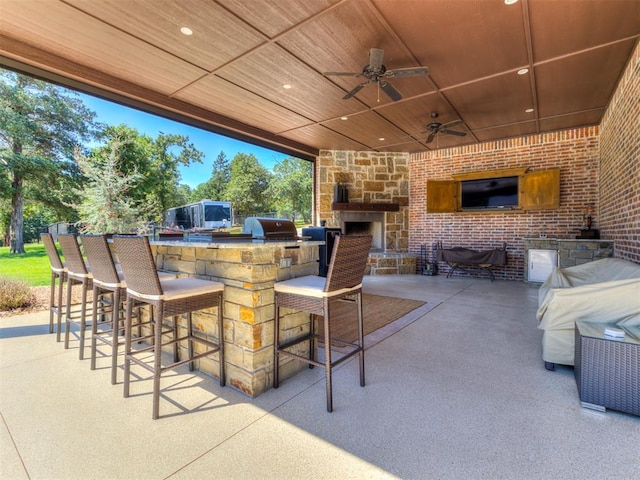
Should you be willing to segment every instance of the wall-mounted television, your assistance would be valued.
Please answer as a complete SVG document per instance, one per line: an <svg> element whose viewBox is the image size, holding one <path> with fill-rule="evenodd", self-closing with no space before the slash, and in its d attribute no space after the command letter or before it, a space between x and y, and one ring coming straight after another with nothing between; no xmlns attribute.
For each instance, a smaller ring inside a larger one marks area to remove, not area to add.
<svg viewBox="0 0 640 480"><path fill-rule="evenodd" d="M461 206L462 210L503 209L508 209L518 207L518 176L467 180L461 181Z"/></svg>

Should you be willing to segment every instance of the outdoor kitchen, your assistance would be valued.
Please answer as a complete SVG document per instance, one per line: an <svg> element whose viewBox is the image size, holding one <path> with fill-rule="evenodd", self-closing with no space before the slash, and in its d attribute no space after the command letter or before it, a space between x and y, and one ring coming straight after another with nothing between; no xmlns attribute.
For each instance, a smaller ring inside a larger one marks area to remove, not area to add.
<svg viewBox="0 0 640 480"><path fill-rule="evenodd" d="M187 276L218 281L225 284L224 307L224 333L226 374L228 384L252 397L258 396L272 386L274 307L274 282L302 276L318 274L319 246L324 243L299 236L293 222L277 219L260 219L253 217L246 219L243 235L216 235L212 232L206 240L200 237L194 242L184 238L152 241L152 246L158 268L165 271L176 272L181 276ZM299 335L309 328L309 313L291 312L281 317L281 337L286 338ZM206 310L194 314L194 325L205 335L217 336L213 312ZM206 358L200 360L197 368L216 377L219 370L216 360ZM281 365L281 377L286 378L302 368L299 364L292 360ZM300 345L301 353L307 347Z"/></svg>

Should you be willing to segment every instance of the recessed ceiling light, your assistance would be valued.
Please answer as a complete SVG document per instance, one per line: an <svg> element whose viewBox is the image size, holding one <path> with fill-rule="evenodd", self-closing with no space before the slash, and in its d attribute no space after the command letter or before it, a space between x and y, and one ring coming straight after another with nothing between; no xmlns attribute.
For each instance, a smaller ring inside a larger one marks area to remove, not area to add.
<svg viewBox="0 0 640 480"><path fill-rule="evenodd" d="M529 72L529 69L527 68L523 68L519 70L516 72L520 75L523 75Z"/></svg>
<svg viewBox="0 0 640 480"><path fill-rule="evenodd" d="M518 2L518 0L504 0L505 5L512 5Z"/></svg>
<svg viewBox="0 0 640 480"><path fill-rule="evenodd" d="M342 120L343 120L343 121L348 119L348 118L347 116L343 116L339 118Z"/></svg>
<svg viewBox="0 0 640 480"><path fill-rule="evenodd" d="M385 139L384 137L381 137L377 140L382 141L386 140Z"/></svg>
<svg viewBox="0 0 640 480"><path fill-rule="evenodd" d="M526 113L530 113L534 112L534 109L533 108L529 108L525 110Z"/></svg>
<svg viewBox="0 0 640 480"><path fill-rule="evenodd" d="M188 27L181 27L180 30L181 33L187 36L191 36L193 33L193 31Z"/></svg>
<svg viewBox="0 0 640 480"><path fill-rule="evenodd" d="M292 87L292 85L288 84L284 84L283 87L285 89L291 89Z"/></svg>

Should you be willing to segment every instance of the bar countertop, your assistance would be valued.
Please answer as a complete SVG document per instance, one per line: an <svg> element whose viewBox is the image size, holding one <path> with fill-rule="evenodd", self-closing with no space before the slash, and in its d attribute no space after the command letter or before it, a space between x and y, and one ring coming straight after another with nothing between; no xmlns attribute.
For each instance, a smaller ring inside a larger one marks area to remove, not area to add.
<svg viewBox="0 0 640 480"><path fill-rule="evenodd" d="M215 241L198 241L200 240L190 241L153 240L149 243L154 246L183 247L189 247L214 249L219 248L229 248L233 249L242 248L251 248L267 246L278 247L314 246L324 245L325 241L297 240L273 240L253 239L229 240L222 239Z"/></svg>

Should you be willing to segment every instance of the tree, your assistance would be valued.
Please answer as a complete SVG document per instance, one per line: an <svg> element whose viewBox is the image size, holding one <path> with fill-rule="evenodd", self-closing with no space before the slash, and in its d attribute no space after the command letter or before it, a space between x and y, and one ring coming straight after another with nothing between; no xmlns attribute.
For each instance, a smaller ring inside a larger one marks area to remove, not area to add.
<svg viewBox="0 0 640 480"><path fill-rule="evenodd" d="M57 188L68 180L78 181L78 170L72 159L74 148L95 135L94 113L85 107L81 100L74 97L75 93L33 78L4 70L0 70L0 177L1 195L11 200L10 240L10 253L24 253L24 197L41 195L41 199L62 205L62 201L55 200L51 195ZM29 188L30 185L41 185L37 189ZM55 187L44 189L43 185Z"/></svg>
<svg viewBox="0 0 640 480"><path fill-rule="evenodd" d="M165 134L161 132L152 144L151 170L153 175L153 180L151 192L152 205L156 205L156 210L151 212L153 220L162 221L164 213L168 208L179 205L181 201L178 191L180 176L178 168L181 165L188 165L193 162L202 163L203 153L195 148L193 144L189 143L189 137L175 134Z"/></svg>
<svg viewBox="0 0 640 480"><path fill-rule="evenodd" d="M222 150L216 158L212 167L212 174L208 181L198 185L192 193L191 201L196 202L205 199L210 199L216 201L226 200L226 191L230 178L230 164L225 154Z"/></svg>
<svg viewBox="0 0 640 480"><path fill-rule="evenodd" d="M140 179L141 175L136 172L124 174L119 170L120 156L123 145L119 139L112 139L107 146L97 149L94 154L86 157L79 152L76 153L76 160L87 180L85 188L75 192L81 200L76 206L81 219L80 231L84 233L127 233L134 229L142 229L144 222L140 220L138 211L128 193Z"/></svg>
<svg viewBox="0 0 640 480"><path fill-rule="evenodd" d="M241 216L265 212L271 210L271 205L270 200L266 193L270 180L271 173L263 166L259 162L253 154L248 154L238 153L231 162L230 167L230 177L226 192L226 200L232 202L236 214Z"/></svg>
<svg viewBox="0 0 640 480"><path fill-rule="evenodd" d="M120 144L118 170L124 175L139 175L135 189L130 189L127 194L133 205L137 205L140 215L147 220L161 222L165 211L171 207L183 204L189 197L189 193L180 184L179 166L201 161L203 154L192 145L187 136L160 133L155 139L140 133L134 128L124 125L106 127L104 135L107 144L94 151L97 153L100 149L109 149L109 142L116 141Z"/></svg>
<svg viewBox="0 0 640 480"><path fill-rule="evenodd" d="M171 206L175 206L184 205L190 203L193 192L189 185L185 184L180 184L177 189L175 203Z"/></svg>
<svg viewBox="0 0 640 480"><path fill-rule="evenodd" d="M56 221L57 217L57 213L52 209L33 203L25 206L24 213L24 237L25 243L39 241L41 233L47 230L48 226Z"/></svg>
<svg viewBox="0 0 640 480"><path fill-rule="evenodd" d="M311 214L313 183L313 170L311 162L303 160L291 158L287 158L280 162L276 163L272 180L267 193L273 200L279 215L288 217L295 221L297 215L301 215L306 223L311 223Z"/></svg>

